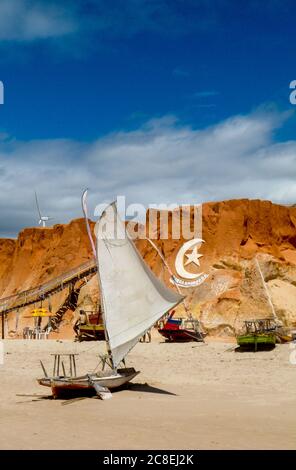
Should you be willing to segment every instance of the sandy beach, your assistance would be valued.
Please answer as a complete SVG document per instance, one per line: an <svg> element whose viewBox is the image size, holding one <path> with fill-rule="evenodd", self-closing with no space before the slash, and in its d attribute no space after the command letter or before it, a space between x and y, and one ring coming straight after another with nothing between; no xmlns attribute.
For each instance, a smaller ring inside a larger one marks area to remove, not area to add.
<svg viewBox="0 0 296 470"><path fill-rule="evenodd" d="M139 343L130 354L128 364L142 371L128 389L114 393L111 400L104 401L94 398L89 398L63 405L61 400L20 396L16 394L35 394L48 395L50 390L37 384L35 378L43 375L38 360L42 359L46 367L51 371L53 352L78 352L78 372L92 371L98 363L98 350L103 351L104 343L43 340L39 341L4 340L5 354L4 365L0 365L0 449L224 449L296 449L296 366L289 363L290 345L279 345L272 352L244 353L234 352L235 344L208 340L206 344L189 343L177 344L166 343L156 334L150 344Z"/></svg>

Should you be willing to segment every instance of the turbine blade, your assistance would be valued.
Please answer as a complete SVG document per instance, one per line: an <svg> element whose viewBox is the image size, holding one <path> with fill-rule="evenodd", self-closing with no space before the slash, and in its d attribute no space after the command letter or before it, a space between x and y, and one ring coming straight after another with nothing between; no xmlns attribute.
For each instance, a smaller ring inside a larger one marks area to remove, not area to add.
<svg viewBox="0 0 296 470"><path fill-rule="evenodd" d="M37 193L35 190L35 197L37 209L39 216L40 220L42 219L42 215L41 214L39 205L38 200Z"/></svg>

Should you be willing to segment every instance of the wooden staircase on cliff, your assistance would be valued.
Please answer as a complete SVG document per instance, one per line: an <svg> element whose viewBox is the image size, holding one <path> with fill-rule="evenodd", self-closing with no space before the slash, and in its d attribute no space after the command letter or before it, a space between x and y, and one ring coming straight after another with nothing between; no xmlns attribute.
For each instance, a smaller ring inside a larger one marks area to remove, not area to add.
<svg viewBox="0 0 296 470"><path fill-rule="evenodd" d="M77 295L76 304L80 288L97 272L97 265L95 260L90 260L63 274L31 289L26 290L10 296L6 297L0 299L0 314L2 317L2 338L4 338L4 318L9 313L42 301L67 288L70 288L70 293L65 302L61 308L52 319L56 318L56 323L58 324L66 310L71 307L70 304L75 304L75 298ZM75 288L75 284L80 280L84 281L78 285L80 286Z"/></svg>
<svg viewBox="0 0 296 470"><path fill-rule="evenodd" d="M62 305L50 319L50 325L53 331L54 331L58 330L60 322L62 321L65 313L70 310L73 311L76 309L80 290L85 283L84 280L80 280L79 285L74 285L76 286L71 285L69 289L69 293Z"/></svg>

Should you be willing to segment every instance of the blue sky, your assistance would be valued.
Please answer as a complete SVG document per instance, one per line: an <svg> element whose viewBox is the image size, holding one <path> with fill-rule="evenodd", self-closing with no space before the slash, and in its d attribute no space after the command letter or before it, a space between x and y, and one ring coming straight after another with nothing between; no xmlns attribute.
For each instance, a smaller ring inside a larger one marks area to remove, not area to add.
<svg viewBox="0 0 296 470"><path fill-rule="evenodd" d="M264 198L283 203L296 202L295 174L295 107L289 103L289 83L296 78L295 61L295 34L296 12L292 1L170 0L62 0L49 2L40 0L0 0L0 78L5 88L5 104L0 106L0 210L2 217L0 232L4 237L13 235L24 226L36 224L32 188L36 188L44 211L55 217L57 223L80 215L79 197L82 189L88 185L92 192L91 206L120 194L126 194L130 202L156 203L165 202L189 203L235 197Z"/></svg>

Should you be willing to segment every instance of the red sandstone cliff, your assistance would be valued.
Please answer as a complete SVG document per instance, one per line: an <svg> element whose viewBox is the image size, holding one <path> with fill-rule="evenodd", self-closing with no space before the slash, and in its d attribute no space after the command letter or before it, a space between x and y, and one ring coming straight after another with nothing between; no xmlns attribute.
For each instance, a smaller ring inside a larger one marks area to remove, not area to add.
<svg viewBox="0 0 296 470"><path fill-rule="evenodd" d="M91 252L85 228L85 223L83 219L76 219L67 224L63 225L59 224L51 228L26 228L20 232L17 240L0 240L0 258L1 262L0 281L0 293L1 297L7 296L15 293L21 290L25 290L47 281L83 263L91 258Z"/></svg>
<svg viewBox="0 0 296 470"><path fill-rule="evenodd" d="M238 326L241 319L256 316L267 316L270 312L262 284L253 259L257 256L268 285L277 314L285 324L293 324L296 320L296 208L273 204L269 201L251 200L244 199L203 204L203 231L202 236L205 241L200 250L203 255L201 259L201 270L210 276L200 287L184 290L188 297L187 302L194 314L201 319L204 327L210 332L221 334L232 333ZM51 228L30 228L22 230L17 240L0 239L0 293L2 297L40 284L90 259L91 253L83 219L77 219L66 225L56 225ZM155 250L144 240L138 240L137 245L145 260L159 276L169 283L169 276ZM155 240L173 270L176 255L184 240L171 240L171 228L169 223L169 240ZM81 291L79 298L79 305L97 299L97 281L95 276ZM56 306L64 300L63 293L56 300Z"/></svg>

